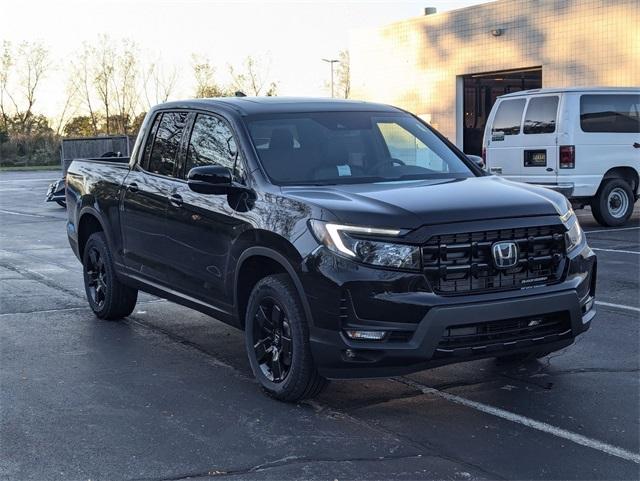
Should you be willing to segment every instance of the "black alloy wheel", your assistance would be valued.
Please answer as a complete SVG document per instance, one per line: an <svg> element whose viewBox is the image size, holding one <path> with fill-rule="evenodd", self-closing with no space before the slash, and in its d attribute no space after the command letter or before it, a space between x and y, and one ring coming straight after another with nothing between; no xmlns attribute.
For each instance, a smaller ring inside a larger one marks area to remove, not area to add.
<svg viewBox="0 0 640 481"><path fill-rule="evenodd" d="M266 296L260 303L254 317L253 329L254 349L255 357L262 372L269 381L279 384L285 380L290 370L292 361L292 349L291 326L282 308L275 299Z"/></svg>
<svg viewBox="0 0 640 481"><path fill-rule="evenodd" d="M87 291L93 302L99 310L103 308L108 291L108 286L106 278L106 271L105 262L100 252L96 247L92 246L89 250L87 256L86 270L87 280Z"/></svg>

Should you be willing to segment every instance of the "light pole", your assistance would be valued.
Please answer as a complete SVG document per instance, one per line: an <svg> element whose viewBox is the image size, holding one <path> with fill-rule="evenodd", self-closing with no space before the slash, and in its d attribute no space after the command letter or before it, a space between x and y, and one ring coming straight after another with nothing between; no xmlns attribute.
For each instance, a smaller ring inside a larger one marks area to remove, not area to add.
<svg viewBox="0 0 640 481"><path fill-rule="evenodd" d="M321 60L330 64L331 74L331 98L335 97L334 96L334 63L336 63L340 61L337 59L326 59L324 58Z"/></svg>

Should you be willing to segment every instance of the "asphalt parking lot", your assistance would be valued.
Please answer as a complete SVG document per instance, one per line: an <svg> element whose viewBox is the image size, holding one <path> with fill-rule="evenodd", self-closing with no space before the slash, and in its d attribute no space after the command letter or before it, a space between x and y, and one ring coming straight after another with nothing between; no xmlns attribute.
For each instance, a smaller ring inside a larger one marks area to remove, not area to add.
<svg viewBox="0 0 640 481"><path fill-rule="evenodd" d="M396 379L333 382L318 400L297 405L282 404L262 396L250 373L241 333L197 312L142 294L134 314L121 323L98 321L85 302L80 265L67 245L64 209L42 202L48 183L57 177L57 171L0 173L0 478L8 480L41 480L333 479L637 479L640 475L640 204L626 228L602 229L585 210L578 213L589 242L598 255L598 313L590 330L573 345L539 361L509 367L486 360L439 368Z"/></svg>

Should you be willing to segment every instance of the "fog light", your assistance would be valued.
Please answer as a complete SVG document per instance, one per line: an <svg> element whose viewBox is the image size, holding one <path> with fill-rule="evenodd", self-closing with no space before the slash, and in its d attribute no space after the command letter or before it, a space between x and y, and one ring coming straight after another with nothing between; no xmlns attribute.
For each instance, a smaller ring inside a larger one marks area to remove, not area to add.
<svg viewBox="0 0 640 481"><path fill-rule="evenodd" d="M382 340L386 335L386 331L375 331L353 330L346 330L345 332L349 338L356 340Z"/></svg>

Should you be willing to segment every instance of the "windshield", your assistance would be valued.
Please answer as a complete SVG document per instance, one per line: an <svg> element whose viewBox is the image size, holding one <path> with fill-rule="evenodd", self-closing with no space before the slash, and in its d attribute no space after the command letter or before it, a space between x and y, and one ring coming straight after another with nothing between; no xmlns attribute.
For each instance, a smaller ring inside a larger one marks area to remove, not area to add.
<svg viewBox="0 0 640 481"><path fill-rule="evenodd" d="M427 127L410 115L398 113L362 112L321 112L315 113L264 114L247 117L247 125L260 160L266 172L274 183L279 185L306 184L321 185L362 183L407 180L462 178L474 175L461 159Z"/></svg>

